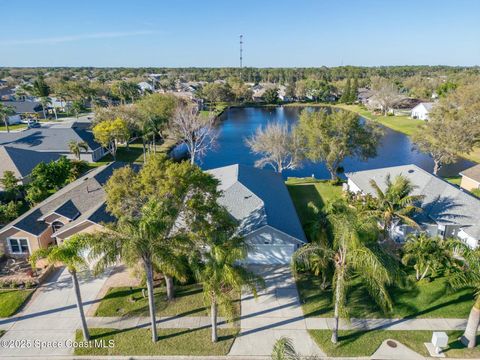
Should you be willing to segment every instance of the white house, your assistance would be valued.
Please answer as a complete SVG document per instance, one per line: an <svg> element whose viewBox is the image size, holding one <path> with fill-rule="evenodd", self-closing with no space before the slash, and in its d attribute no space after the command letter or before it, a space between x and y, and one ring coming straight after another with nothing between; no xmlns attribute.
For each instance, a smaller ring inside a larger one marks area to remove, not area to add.
<svg viewBox="0 0 480 360"><path fill-rule="evenodd" d="M429 114L431 110L434 103L430 102L421 102L411 110L411 117L415 119L426 120L428 120Z"/></svg>
<svg viewBox="0 0 480 360"><path fill-rule="evenodd" d="M155 90L154 86L153 86L147 82L141 82L137 84L141 91L143 93L147 91L152 92Z"/></svg>
<svg viewBox="0 0 480 360"><path fill-rule="evenodd" d="M219 203L225 207L239 225L239 234L245 238L250 247L246 263L253 264L289 264L294 251L307 242L304 232L285 184L280 174L270 171L236 164L206 171L220 181L219 189L222 193Z"/></svg>
<svg viewBox="0 0 480 360"><path fill-rule="evenodd" d="M373 179L383 191L386 187L385 180L389 174L392 179L399 175L407 177L415 187L413 194L423 196L423 200L418 205L423 211L415 216L416 222L421 226L422 230L433 236L445 237L457 237L473 248L480 247L480 200L445 181L431 174L415 165L404 165L363 171L347 173L348 183L348 190L352 192L375 195L376 194L369 181ZM403 242L408 234L417 230L399 222L392 230L391 235L397 242Z"/></svg>

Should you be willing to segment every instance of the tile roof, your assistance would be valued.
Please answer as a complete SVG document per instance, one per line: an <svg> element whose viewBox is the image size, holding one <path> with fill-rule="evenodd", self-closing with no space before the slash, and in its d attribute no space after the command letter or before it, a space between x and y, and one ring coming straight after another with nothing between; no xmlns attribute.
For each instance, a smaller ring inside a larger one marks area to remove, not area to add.
<svg viewBox="0 0 480 360"><path fill-rule="evenodd" d="M281 176L273 171L259 169L242 165L237 164L206 171L220 181L219 189L224 193L219 201L221 205L225 206L232 216L240 222L240 232L244 235L268 225L302 242L306 242L306 238L286 186Z"/></svg>
<svg viewBox="0 0 480 360"><path fill-rule="evenodd" d="M375 180L382 190L385 190L385 181L388 174L392 179L398 175L407 176L416 187L413 193L416 195L423 195L424 198L422 202L423 216L427 216L438 224L445 225L455 225L461 227L464 232L476 239L480 239L480 200L443 180L412 164L413 165L406 165L355 172L347 173L346 176L354 182L363 192L375 195L374 191L370 184L370 179Z"/></svg>

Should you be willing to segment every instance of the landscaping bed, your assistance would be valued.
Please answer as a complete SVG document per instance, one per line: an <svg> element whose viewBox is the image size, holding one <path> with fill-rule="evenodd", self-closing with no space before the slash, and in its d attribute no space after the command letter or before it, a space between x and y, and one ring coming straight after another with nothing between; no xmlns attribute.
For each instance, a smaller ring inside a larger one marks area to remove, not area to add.
<svg viewBox="0 0 480 360"><path fill-rule="evenodd" d="M348 357L371 356L378 348L384 340L391 339L396 340L422 355L427 356L429 355L424 343L431 341L432 331L420 331L416 330L408 331L391 331L385 330L359 331L350 330L348 331L339 331L339 341L336 345L331 342L331 330L309 330L309 333L319 346L328 356L337 357ZM462 335L462 331L447 331L450 341L447 349L443 349L448 358L480 358L480 346L473 349L467 349L457 339Z"/></svg>
<svg viewBox="0 0 480 360"><path fill-rule="evenodd" d="M227 355L239 330L234 328L228 329L218 329L218 342L214 343L211 342L211 328L199 329L158 329L159 340L154 344L151 339L151 333L149 329L130 329L126 330L108 329L90 329L91 340L104 341L108 346L109 340L113 340L113 347L100 347L76 348L74 354L78 356L83 355L89 356L142 355L164 355L169 356L180 355L203 356L215 356ZM81 331L77 330L75 339L80 342L83 338Z"/></svg>
<svg viewBox="0 0 480 360"><path fill-rule="evenodd" d="M204 299L201 286L194 283L194 285L175 286L176 298L169 303L166 299L166 289L163 287L158 287L154 289L154 294L157 313L158 316L208 316L208 310L204 303ZM149 316L148 302L148 298L143 296L142 289L146 289L144 291L145 295L147 289L141 287L116 287L110 289L102 300L94 316L110 317L117 316ZM240 314L240 296L238 293L236 304L237 313Z"/></svg>

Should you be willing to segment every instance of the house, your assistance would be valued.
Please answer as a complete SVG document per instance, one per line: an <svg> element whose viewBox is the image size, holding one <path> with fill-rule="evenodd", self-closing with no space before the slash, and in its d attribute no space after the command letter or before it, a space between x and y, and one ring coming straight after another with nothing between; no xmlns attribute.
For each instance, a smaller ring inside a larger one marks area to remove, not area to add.
<svg viewBox="0 0 480 360"><path fill-rule="evenodd" d="M149 83L144 81L137 84L140 89L142 93L149 92L153 92L155 90L154 86Z"/></svg>
<svg viewBox="0 0 480 360"><path fill-rule="evenodd" d="M104 224L113 221L112 216L106 212L104 185L115 170L126 165L122 163L115 162L95 169L60 190L19 217L0 229L0 250L9 256L26 257L38 249L61 243L67 238L78 233L89 233L102 228Z"/></svg>
<svg viewBox="0 0 480 360"><path fill-rule="evenodd" d="M470 191L480 189L480 164L478 164L465 170L460 173L462 177L460 185L460 187L468 191Z"/></svg>
<svg viewBox="0 0 480 360"><path fill-rule="evenodd" d="M9 117L9 124L19 123L20 118L32 117L38 118L42 118L43 114L42 107L40 103L35 101L25 100L27 101L4 101L0 102L5 106L9 106L13 108L16 114Z"/></svg>
<svg viewBox="0 0 480 360"><path fill-rule="evenodd" d="M359 102L364 105L367 105L370 98L371 96L372 98L373 93L370 89L366 88L360 88L358 89L357 98L358 102Z"/></svg>
<svg viewBox="0 0 480 360"><path fill-rule="evenodd" d="M422 102L417 105L411 110L411 117L415 119L426 120L428 120L429 114L434 104L433 102Z"/></svg>
<svg viewBox="0 0 480 360"><path fill-rule="evenodd" d="M431 174L415 165L404 165L363 171L346 173L348 179L347 186L350 192L368 194L375 196L375 192L370 183L371 179L375 180L382 190L386 190L385 180L389 174L392 179L400 174L408 178L415 187L413 194L420 195L424 197L420 204L416 204L424 210L414 217L423 230L432 236L449 237L457 237L473 248L480 246L480 200L445 181ZM390 234L397 242L403 242L408 234L417 231L405 224L397 223Z"/></svg>
<svg viewBox="0 0 480 360"><path fill-rule="evenodd" d="M307 242L304 232L285 184L280 174L268 170L264 170L242 165L236 164L206 171L220 181L219 189L222 193L219 203L227 209L232 216L239 224L239 234L245 237L247 242L251 247L245 262L252 264L289 264L294 251Z"/></svg>
<svg viewBox="0 0 480 360"><path fill-rule="evenodd" d="M70 127L32 128L20 132L0 133L0 147L4 147L57 154L69 157L74 157L70 151L69 145L70 141L83 142L87 143L87 151L81 153L81 159L90 162L95 162L102 158L108 151L95 141L92 131L82 122L76 122Z"/></svg>

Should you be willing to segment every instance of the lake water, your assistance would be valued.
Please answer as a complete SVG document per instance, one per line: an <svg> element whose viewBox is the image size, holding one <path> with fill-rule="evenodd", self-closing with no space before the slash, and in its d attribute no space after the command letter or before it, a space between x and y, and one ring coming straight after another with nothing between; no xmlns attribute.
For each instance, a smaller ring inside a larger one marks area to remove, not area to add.
<svg viewBox="0 0 480 360"><path fill-rule="evenodd" d="M245 144L244 139L252 135L259 126L263 126L269 122L276 121L286 122L293 125L297 122L302 108L296 107L277 107L275 108L232 108L222 114L218 122L219 134L216 148L210 151L197 163L204 169L209 169L237 163L253 166L258 157L251 153L249 149ZM377 156L366 161L362 161L357 158L347 158L342 164L345 172L365 170L413 163L430 172L433 170L433 162L429 155L414 150L410 138L404 134L385 127L383 136L377 150ZM314 175L318 179L329 179L329 174L324 164L305 161L302 168L294 170L287 170L283 172L284 177L305 177ZM456 163L443 167L439 173L443 176L451 176L475 164L470 161L461 160ZM177 154L183 150L179 148L175 150Z"/></svg>

